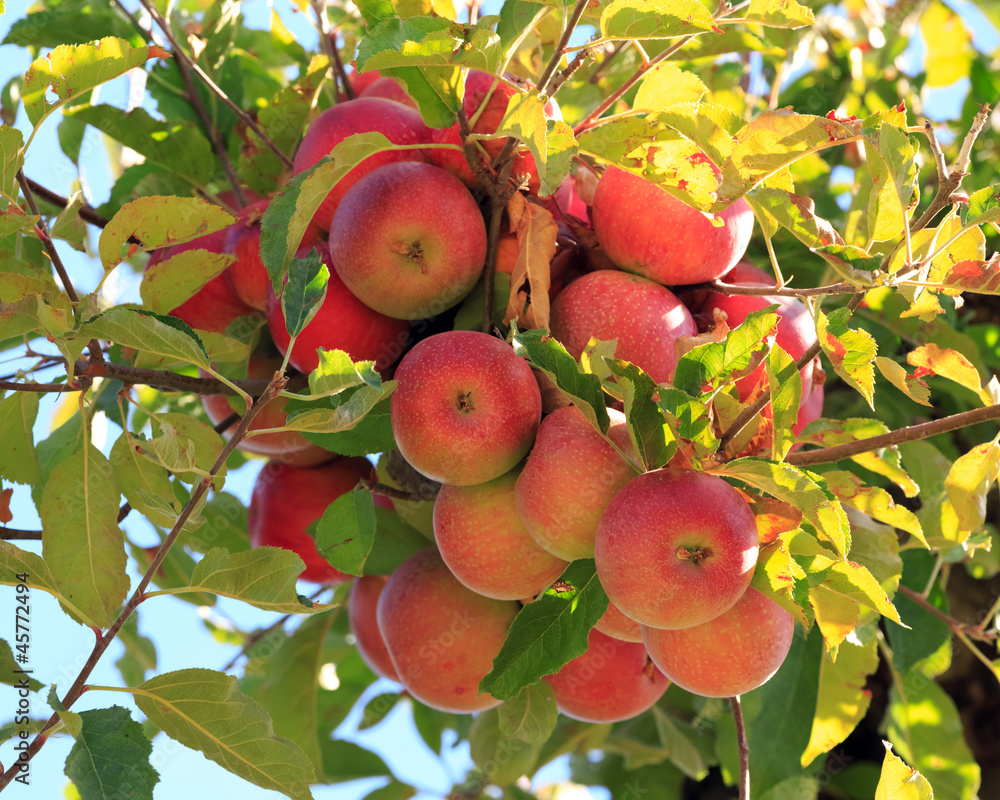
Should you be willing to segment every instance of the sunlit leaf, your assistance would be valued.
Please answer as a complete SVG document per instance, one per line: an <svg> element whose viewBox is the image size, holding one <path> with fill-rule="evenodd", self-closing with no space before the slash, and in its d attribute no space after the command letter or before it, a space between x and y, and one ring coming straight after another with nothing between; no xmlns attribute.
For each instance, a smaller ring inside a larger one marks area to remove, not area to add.
<svg viewBox="0 0 1000 800"><path fill-rule="evenodd" d="M233 255L209 252L205 250L187 250L151 266L144 272L140 288L140 294L144 307L158 314L168 314L187 300L211 280L221 274L236 259Z"/></svg>
<svg viewBox="0 0 1000 800"><path fill-rule="evenodd" d="M990 442L978 445L955 461L945 481L945 487L952 505L964 530L972 531L977 529L985 522L987 495L1000 473L1000 436Z"/></svg>
<svg viewBox="0 0 1000 800"><path fill-rule="evenodd" d="M870 406L874 409L874 368L873 364L877 351L876 342L868 332L862 329L853 330L846 325L851 313L846 308L834 310L829 316L817 311L817 333L821 347L839 376L860 392Z"/></svg>
<svg viewBox="0 0 1000 800"><path fill-rule="evenodd" d="M707 91L707 87L695 73L683 70L675 62L667 61L657 65L645 73L633 102L633 110L657 113L670 106L680 103L697 103Z"/></svg>
<svg viewBox="0 0 1000 800"><path fill-rule="evenodd" d="M882 375L909 398L922 405L932 407L929 401L930 392L925 382L915 375L908 374L905 368L890 359L880 356L875 358L875 364Z"/></svg>
<svg viewBox="0 0 1000 800"><path fill-rule="evenodd" d="M814 24L815 20L812 10L800 4L794 0L752 0L743 18L748 21L756 22L769 27L789 28L794 29Z"/></svg>
<svg viewBox="0 0 1000 800"><path fill-rule="evenodd" d="M485 25L464 25L438 16L418 16L406 18L391 16L383 19L371 29L358 48L357 67L362 71L401 67L444 67L461 66L489 73L498 73L502 54L499 36Z"/></svg>
<svg viewBox="0 0 1000 800"><path fill-rule="evenodd" d="M0 401L0 441L3 445L0 449L0 478L9 482L28 484L34 484L42 480L37 455L34 448L33 429L38 412L39 402L37 394L28 392L14 392Z"/></svg>
<svg viewBox="0 0 1000 800"><path fill-rule="evenodd" d="M608 38L637 39L664 39L693 34L703 31L718 31L710 13L705 6L695 0L613 0L604 6L600 24L601 35Z"/></svg>
<svg viewBox="0 0 1000 800"><path fill-rule="evenodd" d="M933 791L926 779L915 770L907 766L891 752L891 746L888 742L882 741L886 751L874 800L933 800Z"/></svg>

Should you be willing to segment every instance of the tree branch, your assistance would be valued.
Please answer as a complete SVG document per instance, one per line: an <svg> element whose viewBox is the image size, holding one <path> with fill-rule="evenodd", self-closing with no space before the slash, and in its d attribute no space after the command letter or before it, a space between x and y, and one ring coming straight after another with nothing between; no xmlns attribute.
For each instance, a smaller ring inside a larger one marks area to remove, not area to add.
<svg viewBox="0 0 1000 800"><path fill-rule="evenodd" d="M294 166L292 160L267 136L247 113L229 98L227 94L194 62L189 57L176 41L168 23L149 0L140 0L140 2L161 29L171 45L179 66L183 61L187 67L238 116L241 121L288 167Z"/></svg>
<svg viewBox="0 0 1000 800"><path fill-rule="evenodd" d="M742 710L740 697L738 695L730 698L736 730L739 756L739 800L749 800L750 794L749 751L746 729Z"/></svg>
<svg viewBox="0 0 1000 800"><path fill-rule="evenodd" d="M723 283L719 280L708 283L684 288L694 290L707 289L728 295L766 296L789 297L801 297L831 295L852 293L856 292L858 287L845 282L820 287L808 288L796 288L785 286L780 288L773 286L747 285L735 285Z"/></svg>
<svg viewBox="0 0 1000 800"><path fill-rule="evenodd" d="M42 540L42 532L16 529L4 526L0 526L0 540L8 541L21 540Z"/></svg>
<svg viewBox="0 0 1000 800"><path fill-rule="evenodd" d="M33 193L48 203L64 209L69 206L69 199L52 191L25 176L25 180ZM85 204L79 210L80 216L84 221L103 229L110 221L98 213L90 206Z"/></svg>
<svg viewBox="0 0 1000 800"><path fill-rule="evenodd" d="M554 74L564 54L564 50L569 41L589 3L589 0L578 0L577 4L556 47L552 56L537 84L539 94L545 94L550 80Z"/></svg>
<svg viewBox="0 0 1000 800"><path fill-rule="evenodd" d="M985 632L981 626L965 623L940 610L928 601L923 595L900 583L897 591L904 596L944 622L957 634L963 634L971 638L988 643L995 643L997 636Z"/></svg>
<svg viewBox="0 0 1000 800"><path fill-rule="evenodd" d="M75 378L76 385L68 383L42 383L30 382L0 381L0 390L39 393L61 393L85 391L92 385L92 379L78 374Z"/></svg>
<svg viewBox="0 0 1000 800"><path fill-rule="evenodd" d="M361 480L357 485L373 494L382 495L391 499L412 502L419 502L428 501L428 497L424 496L419 492L413 492L407 491L374 481L368 480Z"/></svg>
<svg viewBox="0 0 1000 800"><path fill-rule="evenodd" d="M97 640L91 653L71 687L62 699L63 704L67 709L80 697L85 688L87 679L124 624L145 598L145 593L153 577L160 568L169 550L180 534L187 520L210 488L214 477L221 469L237 445L243 438L257 413L282 390L286 379L282 377L270 383L260 399L251 406L241 420L232 437L223 449L206 476L196 486L190 498L121 612L105 633L95 630ZM21 772L21 764L31 760L47 740L46 732L56 725L59 720L59 713L53 713L33 739L24 753L24 758L18 760L0 776L0 792Z"/></svg>

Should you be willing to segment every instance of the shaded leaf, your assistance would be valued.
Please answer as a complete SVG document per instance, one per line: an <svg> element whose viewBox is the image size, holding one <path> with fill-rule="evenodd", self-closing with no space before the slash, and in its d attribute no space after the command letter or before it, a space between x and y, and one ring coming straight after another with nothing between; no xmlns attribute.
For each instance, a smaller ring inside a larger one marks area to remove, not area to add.
<svg viewBox="0 0 1000 800"><path fill-rule="evenodd" d="M0 451L0 478L10 482L33 485L41 481L41 474L33 438L33 428L37 415L39 403L38 395L32 392L15 392L0 401L0 442L4 443Z"/></svg>
<svg viewBox="0 0 1000 800"><path fill-rule="evenodd" d="M315 247L306 258L294 258L289 265L287 286L281 296L281 308L287 331L294 340L315 316L324 300L329 279L329 269L322 261Z"/></svg>
<svg viewBox="0 0 1000 800"><path fill-rule="evenodd" d="M345 574L359 576L365 574L364 567L375 540L376 522L372 492L359 488L344 494L334 500L326 509L316 524L316 548L320 555L336 569Z"/></svg>
<svg viewBox="0 0 1000 800"><path fill-rule="evenodd" d="M504 736L533 744L539 744L547 740L554 730L558 719L558 711L553 691L550 685L543 681L533 685L525 687L516 697L500 705L498 709L500 731Z"/></svg>
<svg viewBox="0 0 1000 800"><path fill-rule="evenodd" d="M374 367L374 361L354 362L346 352L339 350L326 350L318 348L319 365L309 374L309 389L312 397L318 397L334 395L354 386L368 385L376 389L382 389L382 378Z"/></svg>
<svg viewBox="0 0 1000 800"><path fill-rule="evenodd" d="M605 359L615 377L616 382L622 391L624 408L630 439L645 469L650 470L665 466L677 451L677 443L659 408L652 398L658 394L658 388L654 381L638 367L629 362Z"/></svg>
<svg viewBox="0 0 1000 800"><path fill-rule="evenodd" d="M132 719L128 710L118 706L81 712L82 728L66 760L65 773L73 782L83 799L98 798L128 797L137 800L152 799L154 786L159 782L159 773L149 764L153 744L146 736L140 724Z"/></svg>
<svg viewBox="0 0 1000 800"><path fill-rule="evenodd" d="M18 193L16 176L18 171L24 166L24 140L21 131L9 125L0 125L0 192L10 197L16 197Z"/></svg>
<svg viewBox="0 0 1000 800"><path fill-rule="evenodd" d="M347 431L353 428L390 395L396 386L396 381L389 381L377 388L366 384L349 393L345 392L335 398L339 402L331 403L331 407L323 408L312 407L306 410L290 413L284 429L323 434Z"/></svg>

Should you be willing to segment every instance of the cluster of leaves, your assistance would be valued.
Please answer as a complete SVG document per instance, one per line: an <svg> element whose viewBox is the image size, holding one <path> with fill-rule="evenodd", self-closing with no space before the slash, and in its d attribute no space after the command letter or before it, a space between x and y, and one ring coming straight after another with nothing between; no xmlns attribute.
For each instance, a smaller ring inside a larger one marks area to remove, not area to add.
<svg viewBox="0 0 1000 800"><path fill-rule="evenodd" d="M566 122L546 120L542 92L516 94L496 135L516 137L534 157L545 195L573 171L613 163L710 212L745 196L762 231L751 255L795 276L812 301L824 359L845 387L832 393L826 416L795 439L791 431L802 393L798 368L774 340L775 314L767 310L683 353L672 386L658 386L635 365L614 359L613 343L594 342L579 364L542 330L518 330L515 317L544 329L548 265L557 230L518 194L507 207L522 246L521 270L493 318L524 356L606 433L608 397L621 402L645 469L680 463L715 473L743 489L757 514L763 548L753 585L793 613L801 624L787 662L770 683L743 698L755 798L834 785L847 798L931 791L888 753L879 779L835 752L870 710L865 682L883 660L893 675L883 723L886 739L944 797L973 798L981 781L954 702L934 680L952 661L944 579L954 565L984 579L1000 570L986 503L1000 467L1000 437L973 425L942 445L919 440L864 447L934 408L946 415L1000 403L996 321L963 318L961 298L1000 292L1000 264L987 258L987 235L1000 218L1000 191L984 177L1000 139L983 135L975 152L959 138L935 176L909 115L922 84L941 87L968 71L978 96L996 95L988 60L953 33L965 29L948 7L934 2L920 23L953 38L930 37L926 68L907 89L895 70L908 3L875 13L846 3L851 32L794 1L757 0L713 12L698 0L614 0L601 4L507 0L495 15L460 24L450 4L369 1L322 10L340 34L341 59L401 80L432 127L451 126L461 105L461 70L510 71L557 86ZM48 698L56 722L77 740L65 769L85 798L125 781L149 797L157 778L149 763L149 736L159 730L259 786L306 798L311 784L387 775L378 797L412 796L377 755L331 735L375 678L348 643L341 589L315 603L295 591L302 562L290 552L248 549L244 508L222 485L243 458L204 422L193 395L124 385L181 386L168 380L201 369L249 400L243 385L224 378L246 362L259 324L234 324L225 335L196 331L165 314L229 264L225 257L173 263L169 288L147 273L139 306L103 306L104 280L143 261L144 253L220 230L234 221L224 208L191 195L219 198L231 173L256 193L278 192L263 219L261 257L282 300L290 335L300 332L324 297L326 274L316 260L294 258L296 244L329 187L365 156L394 146L377 133L350 137L316 167L289 178L286 162L202 81L188 85L184 63L155 44L148 32L108 3L62 0L15 21L6 40L40 56L0 92L0 344L7 351L48 341L63 372L53 389L80 387L80 408L44 440L35 442L38 394L12 388L0 401L0 478L28 486L42 521L42 553L0 542L0 582L51 593L73 620L105 632L94 657L116 636L125 645L121 678L147 720L142 728L121 708L74 713L79 687ZM571 563L558 587L523 609L481 688L506 702L472 722L411 704L418 731L437 753L446 727L469 739L476 766L469 792L495 782L517 800L529 796L512 781L569 752L575 781L608 786L617 798L649 780L666 796L718 769L729 784L738 774L735 724L721 703L672 690L649 714L620 725L585 725L557 717L541 678L584 651L588 632L608 604L590 560ZM200 14L195 4L177 3L167 24L202 73L238 107L254 109L257 129L288 156L311 117L337 100L331 58L306 52L273 12L269 31L246 28L237 5L219 1ZM82 196L41 215L22 201L24 154L49 116L57 116L60 147L78 166L88 126L143 158L122 172L98 215L107 218L95 250L104 278L80 298L53 277L46 248L51 238L88 250ZM135 626L136 608L164 593L204 606L229 597L296 621L248 642L242 679L201 668L156 675L155 647ZM365 456L393 448L386 404L395 384L338 352L327 352L295 400L287 427L336 452ZM387 574L427 540L359 489L335 502L316 526L317 546L347 574ZM154 59L146 84L157 114L96 103L93 89ZM770 414L733 426L745 413L732 381L762 362L769 376ZM153 523L166 544L154 555L124 539L119 524L129 509ZM99 411L122 430L107 454L93 445L90 428ZM377 725L401 699L389 692L367 702L362 726ZM776 86L770 99L752 95L743 79L754 62ZM831 447L861 445L832 464L793 446ZM567 49L564 35L571 13L595 38ZM806 53L814 68L780 84L793 53ZM980 189L958 204L951 195L966 172ZM458 313L478 327L484 291ZM0 680L14 684L14 651L5 646ZM150 581L129 594L128 557ZM336 663L339 688L320 686L320 666ZM94 341L108 343L105 364L83 358ZM853 178L840 186L830 177L852 160ZM953 629L965 643L985 626ZM21 112L32 132L27 138L12 124ZM869 30L882 30L883 46L871 48Z"/></svg>

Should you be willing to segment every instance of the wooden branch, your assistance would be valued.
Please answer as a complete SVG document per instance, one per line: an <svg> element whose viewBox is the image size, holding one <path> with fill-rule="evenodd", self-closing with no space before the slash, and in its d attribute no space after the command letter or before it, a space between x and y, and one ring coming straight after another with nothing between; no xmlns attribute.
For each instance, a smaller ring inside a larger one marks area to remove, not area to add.
<svg viewBox="0 0 1000 800"><path fill-rule="evenodd" d="M550 80L555 73L562 58L569 41L589 3L589 0L579 0L567 24L550 60L537 83L537 89L540 94L546 94Z"/></svg>
<svg viewBox="0 0 1000 800"><path fill-rule="evenodd" d="M799 297L820 296L853 293L858 291L858 287L846 282L811 288L803 288L750 285L739 285L725 284L718 280L707 283L684 288L693 290L706 289L728 295L766 296L785 297Z"/></svg>
<svg viewBox="0 0 1000 800"><path fill-rule="evenodd" d="M26 177L24 178L33 193L48 203L64 209L69 206L69 199L45 187ZM109 220L98 213L90 206L85 204L79 210L80 217L85 221L102 229L107 226Z"/></svg>
<svg viewBox="0 0 1000 800"><path fill-rule="evenodd" d="M942 611L929 602L923 595L904 585L900 584L896 592L904 596L944 622L957 634L963 634L971 638L988 643L996 643L996 635L985 632L983 628L979 626L963 622Z"/></svg>
<svg viewBox="0 0 1000 800"><path fill-rule="evenodd" d="M21 540L42 540L42 532L40 531L14 529L4 526L0 526L0 540L8 541Z"/></svg>
<svg viewBox="0 0 1000 800"><path fill-rule="evenodd" d="M739 800L749 800L750 796L749 751L746 729L742 710L740 697L738 695L730 698L736 730L739 758Z"/></svg>

